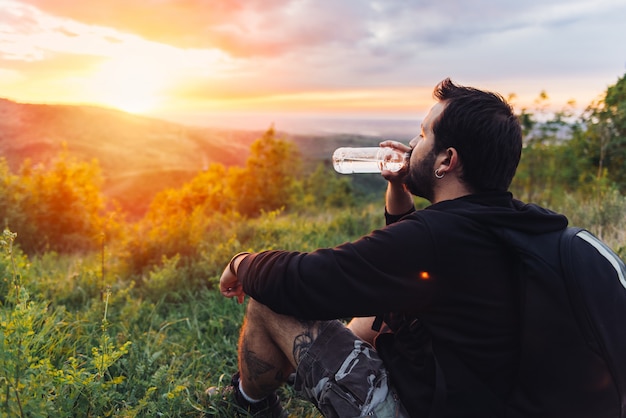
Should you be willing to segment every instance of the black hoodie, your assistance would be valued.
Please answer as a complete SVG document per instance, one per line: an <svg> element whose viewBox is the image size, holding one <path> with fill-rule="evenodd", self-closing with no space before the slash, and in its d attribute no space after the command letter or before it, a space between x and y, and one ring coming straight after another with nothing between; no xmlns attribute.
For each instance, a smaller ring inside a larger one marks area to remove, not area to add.
<svg viewBox="0 0 626 418"><path fill-rule="evenodd" d="M238 276L246 293L277 312L305 319L335 319L359 316L383 316L393 331L376 340L376 346L384 360L392 380L412 417L428 414L434 377L427 340L432 338L433 344L447 347L499 397L505 397L511 387L519 352L519 295L514 268L514 256L493 231L503 228L515 229L534 235L561 230L568 225L565 217L535 205L524 204L512 198L509 192L471 195L435 204L397 219L388 216L388 225L353 242L311 252L266 251L248 256L239 265ZM452 380L451 384L461 391L464 383Z"/></svg>

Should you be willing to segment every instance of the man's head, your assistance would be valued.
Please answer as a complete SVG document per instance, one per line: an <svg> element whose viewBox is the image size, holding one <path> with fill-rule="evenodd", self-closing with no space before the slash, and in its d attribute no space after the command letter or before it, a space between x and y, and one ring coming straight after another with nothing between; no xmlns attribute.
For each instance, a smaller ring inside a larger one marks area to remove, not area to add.
<svg viewBox="0 0 626 418"><path fill-rule="evenodd" d="M522 143L522 136L520 124L510 105L498 94L456 85L449 79L445 79L435 87L433 95L444 106L443 110L432 123L432 129L434 136L433 152L437 154L449 148L456 148L462 169L461 179L472 192L493 191L506 191L510 185L521 157Z"/></svg>
<svg viewBox="0 0 626 418"><path fill-rule="evenodd" d="M433 95L438 101L423 120L420 135L414 138L410 144L413 148L408 172L405 178L405 183L410 192L434 202L443 199L455 198L470 193L489 191L506 191L511 183L521 156L522 140L520 124L512 109L500 95L472 88L457 86L448 79L444 79L434 90Z"/></svg>

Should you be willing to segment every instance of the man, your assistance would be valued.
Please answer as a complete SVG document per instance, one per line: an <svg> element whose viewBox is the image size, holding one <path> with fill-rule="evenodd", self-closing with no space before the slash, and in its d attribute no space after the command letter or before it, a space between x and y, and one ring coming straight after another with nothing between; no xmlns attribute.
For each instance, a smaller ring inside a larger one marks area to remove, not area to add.
<svg viewBox="0 0 626 418"><path fill-rule="evenodd" d="M235 399L243 407L271 416L281 416L281 409L274 391L295 373L294 389L315 404L325 417L427 417L434 411L444 411L449 416L490 416L495 404L475 394L476 384L449 364L438 364L433 353L452 353L495 398L502 400L511 391L519 358L519 294L512 256L490 229L504 227L535 234L561 230L568 226L566 217L514 200L508 190L521 156L522 141L520 125L510 106L499 95L456 85L447 78L433 90L437 101L423 121L420 135L410 141L410 148L390 140L380 144L410 152L409 165L397 173L382 171L388 182L385 213L387 226L351 243L308 253L277 251L235 255L220 278L220 290L225 297L250 298L239 344L239 372L233 379ZM412 194L430 200L429 208L415 211ZM437 386L441 375L445 376L446 392L445 402L438 398ZM347 327L337 319L354 317Z"/></svg>

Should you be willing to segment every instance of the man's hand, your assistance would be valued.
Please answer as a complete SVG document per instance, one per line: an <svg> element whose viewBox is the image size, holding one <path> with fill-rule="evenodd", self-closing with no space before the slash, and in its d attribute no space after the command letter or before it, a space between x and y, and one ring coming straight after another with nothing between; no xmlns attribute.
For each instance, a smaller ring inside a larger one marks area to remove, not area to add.
<svg viewBox="0 0 626 418"><path fill-rule="evenodd" d="M401 184L403 179L406 175L408 171L408 159L400 171L394 172L387 170L382 170L381 174L385 179L391 183ZM410 152L412 148L398 141L387 140L378 144L382 147L387 147L395 149L400 151L406 153Z"/></svg>
<svg viewBox="0 0 626 418"><path fill-rule="evenodd" d="M383 170L380 175L388 181L387 191L385 198L385 205L387 212L393 215L403 214L410 210L414 205L412 196L406 188L404 184L404 179L409 171L409 161L407 161L404 167L397 172L392 172L388 170ZM390 147L405 152L410 152L412 148L399 142L387 140L380 143L380 146Z"/></svg>
<svg viewBox="0 0 626 418"><path fill-rule="evenodd" d="M246 254L237 254L231 261L224 270L220 278L220 291L222 295L229 298L236 297L239 304L243 303L245 296L241 283L236 274L239 263Z"/></svg>

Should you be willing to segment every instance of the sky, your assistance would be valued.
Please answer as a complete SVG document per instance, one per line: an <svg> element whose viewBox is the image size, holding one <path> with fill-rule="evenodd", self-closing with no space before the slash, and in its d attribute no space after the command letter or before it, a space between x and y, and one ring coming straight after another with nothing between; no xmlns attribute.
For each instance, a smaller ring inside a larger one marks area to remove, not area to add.
<svg viewBox="0 0 626 418"><path fill-rule="evenodd" d="M375 0L0 0L0 97L24 103L93 104L195 125L210 124L221 116L246 115L263 123L280 115L407 119L423 117L433 103L432 88L447 76L457 83L502 93L518 109L532 109L542 91L549 96L544 104L557 111L573 104L575 109L584 109L626 73L626 0Z"/></svg>

